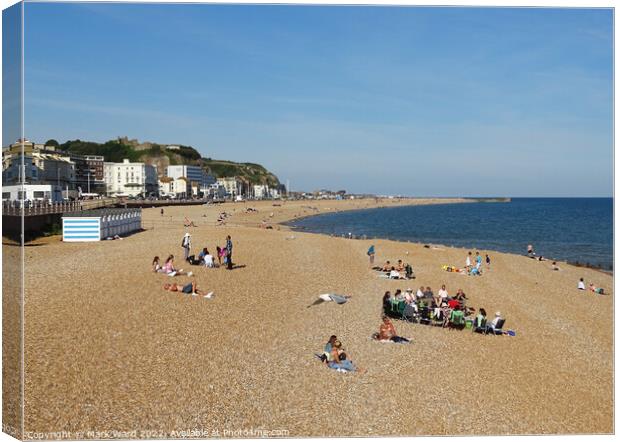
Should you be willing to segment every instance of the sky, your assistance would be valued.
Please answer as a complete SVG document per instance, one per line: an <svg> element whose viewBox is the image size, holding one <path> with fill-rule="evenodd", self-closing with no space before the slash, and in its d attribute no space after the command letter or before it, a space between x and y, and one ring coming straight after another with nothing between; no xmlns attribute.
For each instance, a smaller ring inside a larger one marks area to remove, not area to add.
<svg viewBox="0 0 620 442"><path fill-rule="evenodd" d="M428 196L611 196L613 191L613 18L611 9L467 8L233 5L84 3L80 4L26 3L24 25L25 135L33 141L80 139L102 142L121 136L162 143L192 145L206 157L261 163L295 190L345 189L350 192ZM15 135L5 128L3 146L15 140Z"/></svg>

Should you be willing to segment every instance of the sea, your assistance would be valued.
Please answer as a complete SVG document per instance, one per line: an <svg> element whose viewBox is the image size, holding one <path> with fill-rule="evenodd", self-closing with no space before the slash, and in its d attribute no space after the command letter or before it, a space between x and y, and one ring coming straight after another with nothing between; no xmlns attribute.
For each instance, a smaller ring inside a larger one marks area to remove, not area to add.
<svg viewBox="0 0 620 442"><path fill-rule="evenodd" d="M483 202L413 206L402 206L321 214L292 221L288 223L293 229L339 236L352 236L356 238L380 238L429 244L438 244L469 249L485 249L526 255L528 245L532 244L537 254L546 258L596 267L606 270L613 270L613 198L512 198L510 202Z"/></svg>

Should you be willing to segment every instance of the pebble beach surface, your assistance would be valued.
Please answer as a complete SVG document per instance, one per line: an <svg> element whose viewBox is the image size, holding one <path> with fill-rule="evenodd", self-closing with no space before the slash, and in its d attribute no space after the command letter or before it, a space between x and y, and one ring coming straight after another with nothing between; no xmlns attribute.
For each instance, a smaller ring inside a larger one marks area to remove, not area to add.
<svg viewBox="0 0 620 442"><path fill-rule="evenodd" d="M159 208L143 209L143 231L120 240L91 243L62 243L59 237L37 240L38 247L26 247L25 368L25 429L27 433L67 432L65 438L100 439L104 436L156 437L335 436L555 434L613 433L613 276L559 262L560 271L552 271L550 262L537 262L527 257L491 252L492 267L479 278L443 271L442 264L462 266L468 250L382 240L353 240L292 231L277 223L311 214L402 204L460 202L443 200L369 200L226 203L214 206L165 207L163 217ZM394 321L398 333L413 340L411 345L381 344L369 338L379 328L383 292L429 285L436 292L443 283L451 294L462 287L474 308L484 307L490 315L499 310L517 336L491 336ZM182 263L181 238L186 230L192 234L193 255L206 246L213 252L232 235L235 270L195 268ZM193 271L199 289L216 292L213 300L163 291L162 284L173 281L185 284L193 278L152 273L150 263L155 254L164 258L173 252L177 267ZM365 373L342 374L327 368L314 357L332 333L337 335L351 358ZM370 270L366 251L372 243L376 249L376 264L401 259L412 263L417 279L409 281L386 281ZM353 296L346 304L325 303L309 307L321 293L339 293ZM605 289L608 295L598 296L576 289L580 277ZM225 225L216 225L221 211L230 213ZM197 225L188 229L182 225L185 215ZM264 220L272 229L260 228Z"/></svg>

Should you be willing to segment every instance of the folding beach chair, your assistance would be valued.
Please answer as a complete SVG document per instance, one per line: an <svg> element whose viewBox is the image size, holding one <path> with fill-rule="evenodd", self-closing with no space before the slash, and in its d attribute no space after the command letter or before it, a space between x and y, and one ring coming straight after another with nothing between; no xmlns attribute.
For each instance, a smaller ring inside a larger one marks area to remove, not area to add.
<svg viewBox="0 0 620 442"><path fill-rule="evenodd" d="M498 322L496 326L490 325L487 329L487 333L490 333L496 335L500 335L504 334L502 329L505 322L505 319L500 319Z"/></svg>
<svg viewBox="0 0 620 442"><path fill-rule="evenodd" d="M428 325L431 321L429 308L426 306L424 306L419 309L419 320L420 324Z"/></svg>
<svg viewBox="0 0 620 442"><path fill-rule="evenodd" d="M474 324L472 328L472 332L481 333L486 333L486 318L480 320L477 316L474 321Z"/></svg>

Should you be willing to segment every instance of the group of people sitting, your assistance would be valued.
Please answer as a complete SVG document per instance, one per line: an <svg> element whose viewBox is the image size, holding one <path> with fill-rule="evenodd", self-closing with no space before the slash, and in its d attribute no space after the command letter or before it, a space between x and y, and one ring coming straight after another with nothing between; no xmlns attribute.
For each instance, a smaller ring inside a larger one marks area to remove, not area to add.
<svg viewBox="0 0 620 442"><path fill-rule="evenodd" d="M390 279L415 279L414 272L412 266L408 263L404 263L400 258L396 264L392 264L389 260L381 267L373 267L373 269L382 273Z"/></svg>
<svg viewBox="0 0 620 442"><path fill-rule="evenodd" d="M476 309L466 305L468 298L460 288L455 295L451 296L443 284L435 297L430 287L420 287L414 295L413 289L407 289L404 293L398 290L393 294L388 290L383 297L383 315L390 317L425 324L431 324L443 327L458 328L472 328L474 332L500 334L505 321L498 312L493 320L487 323L487 316L484 308L480 308L476 315Z"/></svg>
<svg viewBox="0 0 620 442"><path fill-rule="evenodd" d="M226 265L228 261L228 251L226 247L216 246L216 255L212 255L208 248L204 248L200 251L198 255L189 255L187 260L190 265L204 266L208 268L216 268L221 266L223 261L224 265ZM217 257L217 263L214 261Z"/></svg>

